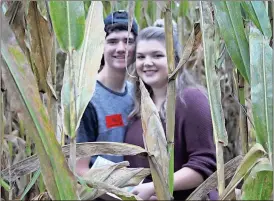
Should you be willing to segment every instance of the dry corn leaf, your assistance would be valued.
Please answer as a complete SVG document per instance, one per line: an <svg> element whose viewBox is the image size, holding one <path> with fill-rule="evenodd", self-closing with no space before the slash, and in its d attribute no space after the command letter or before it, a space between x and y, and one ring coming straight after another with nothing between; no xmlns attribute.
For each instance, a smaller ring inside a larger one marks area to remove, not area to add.
<svg viewBox="0 0 274 201"><path fill-rule="evenodd" d="M87 181L88 186L94 188L103 190L105 192L109 192L114 194L123 200L142 200L137 196L131 193L124 191L119 188L116 187L112 185L107 184L102 182L94 181Z"/></svg>
<svg viewBox="0 0 274 201"><path fill-rule="evenodd" d="M136 155L141 154L146 155L147 151L146 150L142 148L137 146L124 143L102 142L90 142L86 143L81 143L77 144L76 155L79 159L79 157L84 157L96 155L104 155L108 154L117 155ZM7 179L9 174L9 169L11 173L11 179L12 181L21 176L27 174L29 174L35 171L39 168L39 161L36 155L33 155L15 164L9 168L4 169L1 173L1 177L5 179ZM65 156L68 157L70 153L69 152L69 145L67 145L62 147L62 150Z"/></svg>
<svg viewBox="0 0 274 201"><path fill-rule="evenodd" d="M48 75L48 71L49 71L52 60L51 53L53 51L54 45L53 35L50 29L48 22L40 13L37 6L37 2L31 1L29 5L28 14L26 17L29 41L30 48L30 52L31 60L33 68L33 72L35 73L37 82L38 82L39 91L47 92L49 95L49 97L53 96L57 98L55 92L51 86L51 83L48 84L48 80L52 79L47 79Z"/></svg>
<svg viewBox="0 0 274 201"><path fill-rule="evenodd" d="M84 175L83 179L89 181L97 181L101 182L121 188L129 186L135 186L139 184L144 178L150 174L150 173L149 169L145 168L125 168L130 164L126 161L112 165L108 165L97 168L92 168ZM94 199L98 197L99 197L105 193L103 190L95 189L92 191L83 187L80 192L80 195L81 199Z"/></svg>
<svg viewBox="0 0 274 201"><path fill-rule="evenodd" d="M150 166L152 176L154 183L156 194L158 199L166 199L164 200L170 199L170 194L168 190L168 169L169 159L167 149L167 143L164 130L159 116L158 111L149 94L144 84L141 79L139 79L140 83L141 97L141 116L143 132L144 142L144 147L148 150L149 156L148 158Z"/></svg>

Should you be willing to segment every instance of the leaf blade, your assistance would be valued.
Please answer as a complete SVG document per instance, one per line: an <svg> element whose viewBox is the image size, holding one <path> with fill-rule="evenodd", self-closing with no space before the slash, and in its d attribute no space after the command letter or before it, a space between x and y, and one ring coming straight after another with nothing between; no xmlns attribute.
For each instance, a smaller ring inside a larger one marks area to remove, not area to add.
<svg viewBox="0 0 274 201"><path fill-rule="evenodd" d="M272 35L271 26L269 19L267 15L266 9L263 2L259 1L255 1L247 2L249 1L244 1L240 3L242 4L242 6L249 17L256 26L264 35L270 39Z"/></svg>
<svg viewBox="0 0 274 201"><path fill-rule="evenodd" d="M265 39L261 33L255 28L251 27L250 32L249 41L250 39L250 49L251 71L251 88L252 110L254 119L254 123L256 132L256 138L259 143L269 152L271 161L272 150L273 132L273 105L272 100L273 94L272 81L273 83L272 70L272 50L268 43L268 39Z"/></svg>
<svg viewBox="0 0 274 201"><path fill-rule="evenodd" d="M220 197L220 200L225 200L226 198L229 194L236 186L241 180L248 172L266 153L264 149L261 144L256 143L249 151L245 156L241 163L238 167L233 177L230 182L226 188L224 192Z"/></svg>
<svg viewBox="0 0 274 201"><path fill-rule="evenodd" d="M68 52L72 52L72 50L76 50L80 48L82 44L84 36L85 22L85 12L84 5L82 1L49 1L49 9L53 27L58 41L60 46L64 51Z"/></svg>
<svg viewBox="0 0 274 201"><path fill-rule="evenodd" d="M202 32L204 52L205 67L207 88L211 114L213 128L213 132L216 149L218 188L219 194L223 193L225 187L224 184L225 180L224 175L224 167L223 150L223 146L226 146L228 143L227 131L226 131L224 114L223 112L221 100L221 91L219 83L220 82L216 73L215 68L216 62L215 64L214 45L214 30L213 19L211 14L210 7L207 2L200 2L200 10L201 16Z"/></svg>
<svg viewBox="0 0 274 201"><path fill-rule="evenodd" d="M155 189L156 194L158 199L167 200L171 199L171 193L170 195L168 184L168 168L167 164L169 164L168 158L167 146L167 142L165 137L165 133L156 107L153 102L144 84L140 78L139 80L140 84L141 96L141 119L143 131L144 141L144 145L148 152L150 154L148 158Z"/></svg>
<svg viewBox="0 0 274 201"><path fill-rule="evenodd" d="M62 94L61 99L63 107L64 122L66 133L73 139L76 135L76 131L80 124L81 118L92 96L95 89L97 73L99 69L103 52L104 43L105 37L103 17L103 6L101 2L97 1L92 1L89 10L86 22L85 36L82 47L72 55L75 62L74 69L75 67L76 76L75 83L77 96L70 100L70 94L71 88L69 81L70 79L68 62L66 62L64 75L63 82ZM70 131L70 119L72 114L70 112L70 105L74 104L76 100L76 126L74 131ZM90 66L92 63L92 67Z"/></svg>
<svg viewBox="0 0 274 201"><path fill-rule="evenodd" d="M216 1L214 2L216 17L220 29L220 33L224 39L228 52L233 62L242 75L248 82L250 81L249 58L249 47L247 39L245 35L244 26L242 20L241 12L240 7L240 2L220 1L218 2ZM231 31L225 31L229 29Z"/></svg>
<svg viewBox="0 0 274 201"><path fill-rule="evenodd" d="M264 159L254 166L251 171L249 175L245 181L242 188L243 193L241 199L244 200L269 200L271 196L273 189L273 169L268 159Z"/></svg>
<svg viewBox="0 0 274 201"><path fill-rule="evenodd" d="M40 99L40 97L33 73L31 71L30 66L24 54L18 45L13 33L10 29L6 20L3 20L2 26L5 27L5 31L2 35L4 39L1 48L1 52L4 59L7 64L4 69L11 74L11 75L19 93L19 97L24 101L24 110L26 110L26 117L30 119L29 123L33 125L37 132L30 132L37 146L39 159L43 163L42 170L43 177L50 194L53 199L77 199L77 195L71 182L73 179L72 175L62 154L60 146L56 140L54 132L47 113ZM5 19L2 12L1 13L2 19Z"/></svg>
<svg viewBox="0 0 274 201"><path fill-rule="evenodd" d="M135 145L128 144L124 143L104 142L89 142L85 143L77 143L76 146L76 155L78 158L83 157L85 157L97 155L105 155L109 154L114 155L147 155L147 151L144 149ZM33 155L13 165L9 168L4 169L1 173L1 177L5 179L9 179L9 177L11 177L11 181L13 181L17 178L35 171L39 168L39 161L37 157L37 155ZM62 147L63 155L64 153L65 157L69 157L70 152L70 148L69 145L67 145ZM8 173L11 172L11 175Z"/></svg>

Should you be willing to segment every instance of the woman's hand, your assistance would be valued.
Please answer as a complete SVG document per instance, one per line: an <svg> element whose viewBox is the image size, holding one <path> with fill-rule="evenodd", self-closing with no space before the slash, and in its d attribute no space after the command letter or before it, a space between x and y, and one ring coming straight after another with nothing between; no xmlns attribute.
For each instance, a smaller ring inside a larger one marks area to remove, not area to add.
<svg viewBox="0 0 274 201"><path fill-rule="evenodd" d="M144 183L137 186L133 189L131 193L133 193L133 194L138 196L139 197L144 200L157 200L157 197L155 195L154 185L151 181L150 183Z"/></svg>

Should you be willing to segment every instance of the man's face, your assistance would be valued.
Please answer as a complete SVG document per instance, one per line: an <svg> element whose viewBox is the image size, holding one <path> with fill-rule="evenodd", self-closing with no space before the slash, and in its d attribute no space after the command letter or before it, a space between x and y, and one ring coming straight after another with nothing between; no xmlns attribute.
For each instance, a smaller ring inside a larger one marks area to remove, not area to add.
<svg viewBox="0 0 274 201"><path fill-rule="evenodd" d="M135 42L134 35L130 32L128 41L128 45L127 47L127 42L128 32L126 31L114 31L107 36L105 41L104 52L105 65L111 68L119 69L123 69L123 70L128 66L134 62L135 46ZM126 53L126 47L128 51L127 64L125 59Z"/></svg>

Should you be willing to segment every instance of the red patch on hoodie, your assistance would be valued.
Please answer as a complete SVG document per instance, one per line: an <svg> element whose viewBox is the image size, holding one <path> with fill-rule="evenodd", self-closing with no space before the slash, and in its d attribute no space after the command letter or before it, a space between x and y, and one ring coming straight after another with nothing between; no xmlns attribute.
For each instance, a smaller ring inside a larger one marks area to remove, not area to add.
<svg viewBox="0 0 274 201"><path fill-rule="evenodd" d="M106 121L106 124L107 128L119 127L124 126L123 119L122 120L122 115L120 114L116 114L112 115L109 115L105 117Z"/></svg>

